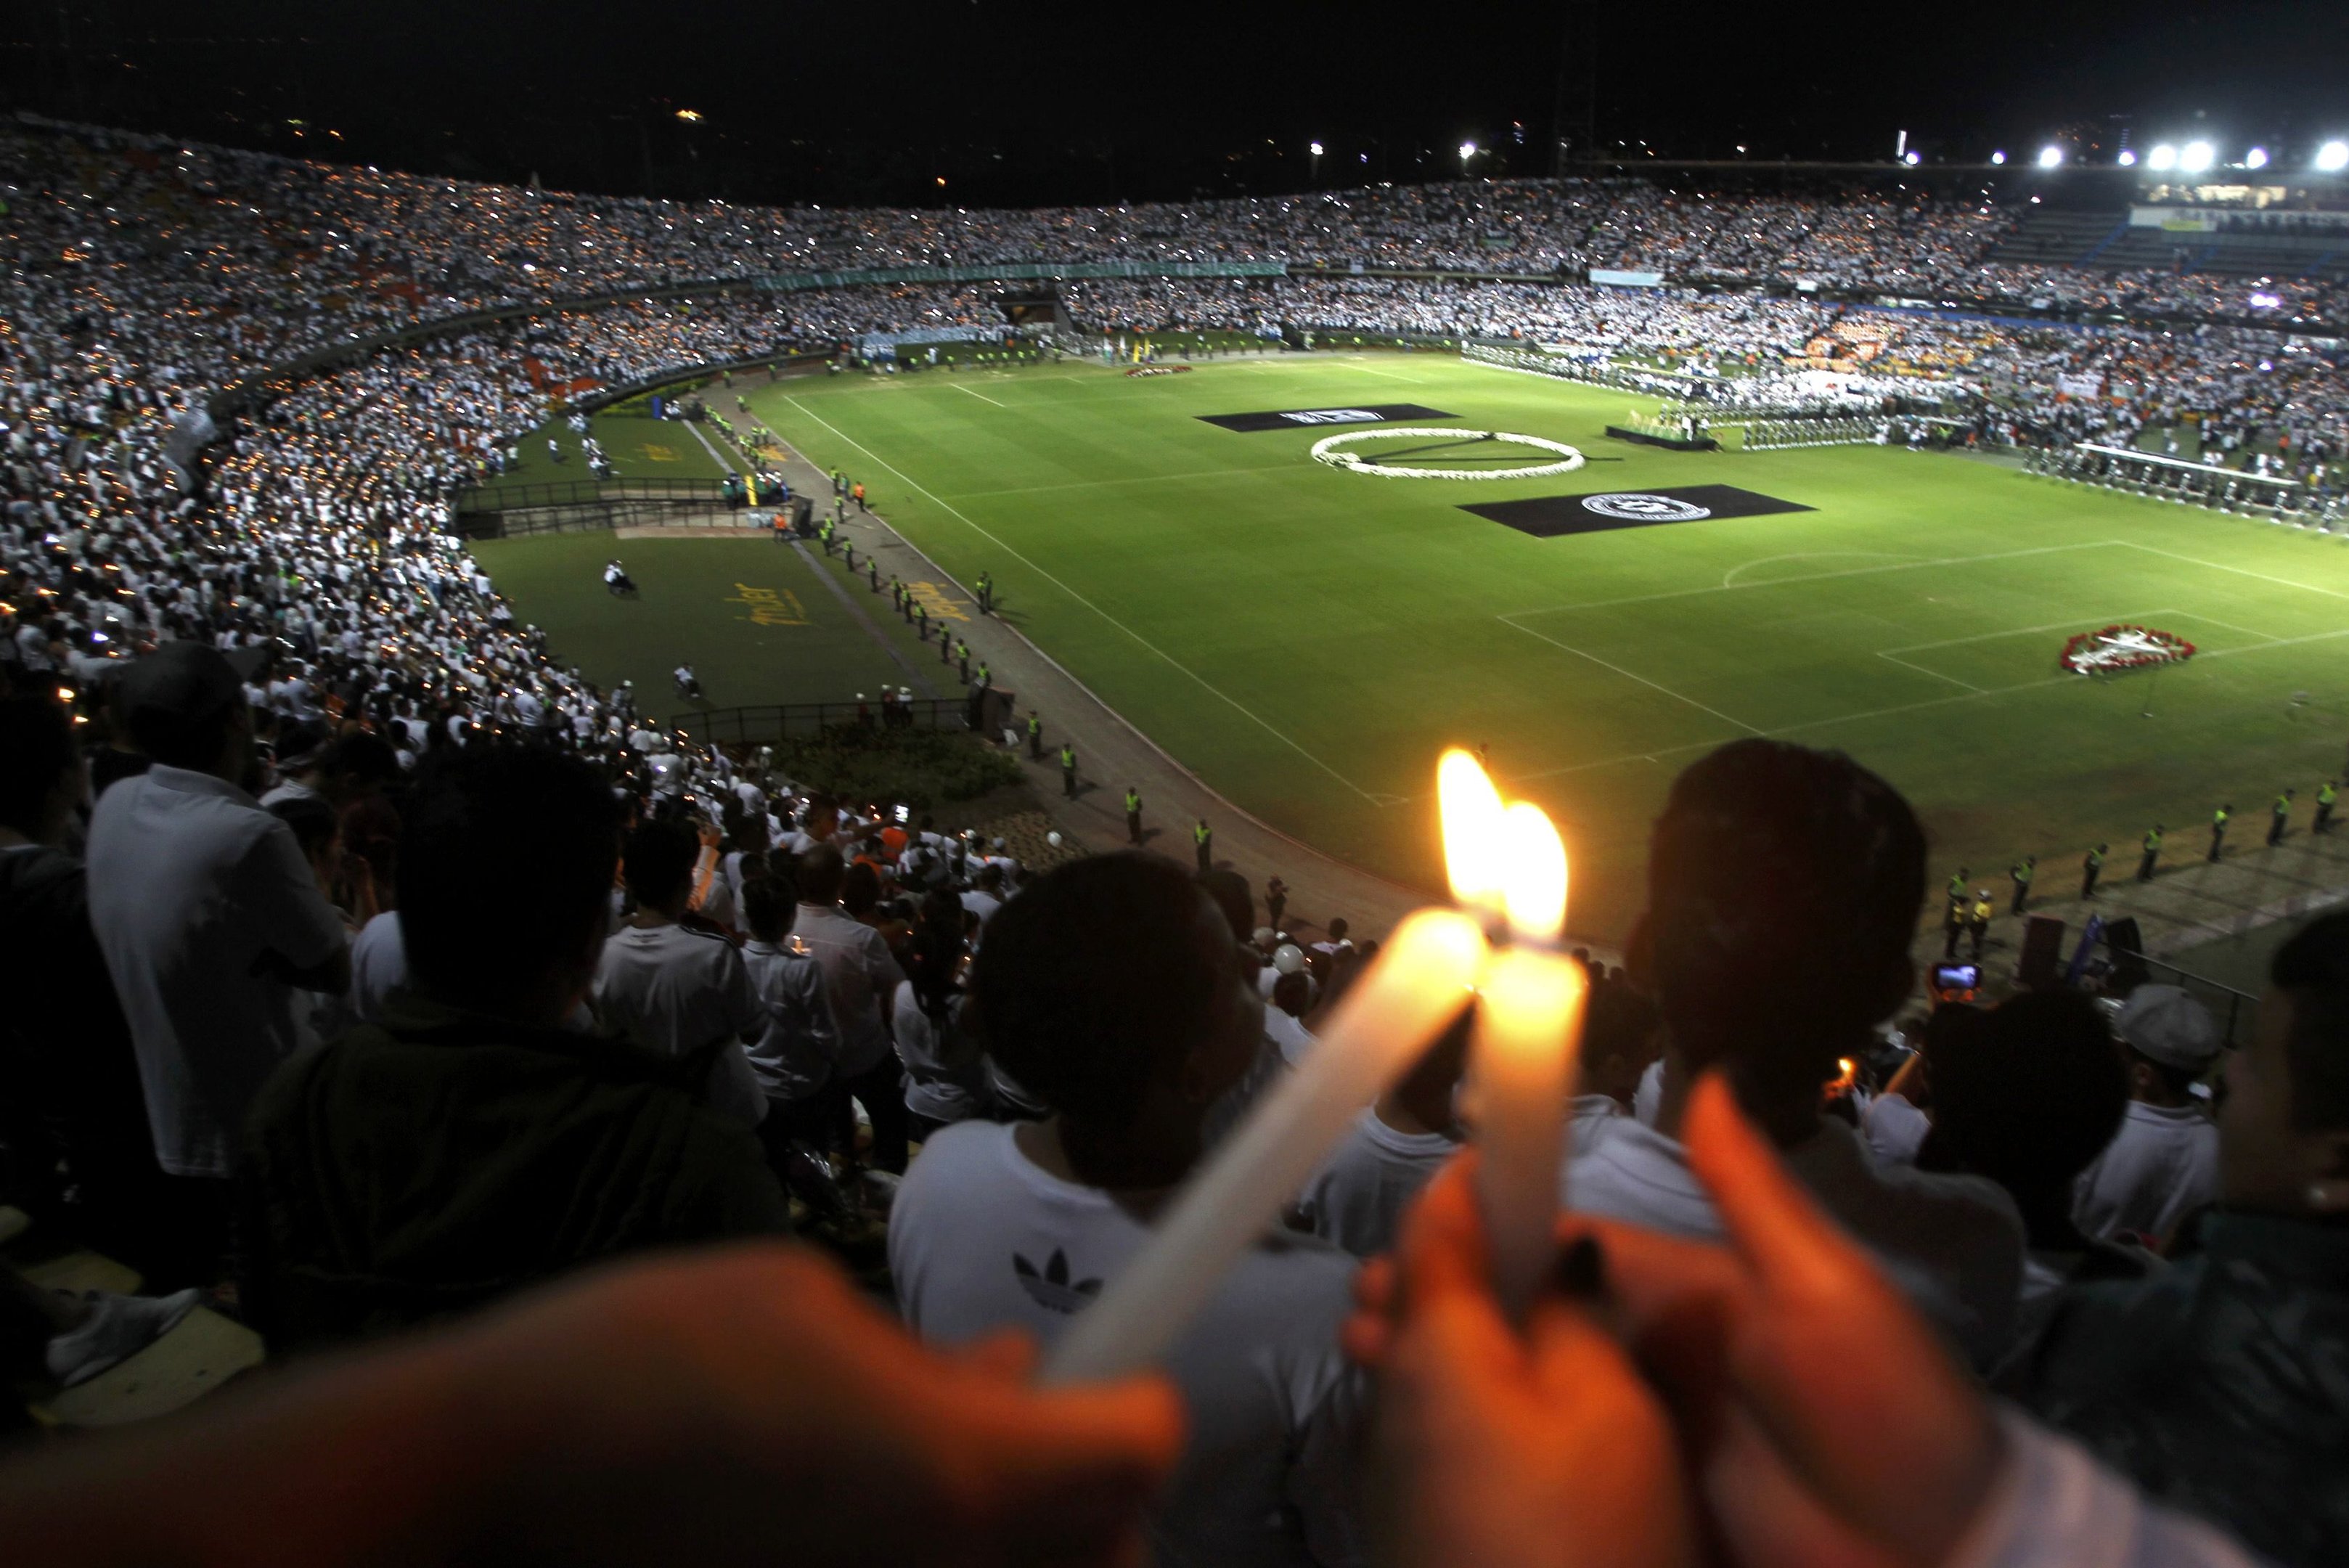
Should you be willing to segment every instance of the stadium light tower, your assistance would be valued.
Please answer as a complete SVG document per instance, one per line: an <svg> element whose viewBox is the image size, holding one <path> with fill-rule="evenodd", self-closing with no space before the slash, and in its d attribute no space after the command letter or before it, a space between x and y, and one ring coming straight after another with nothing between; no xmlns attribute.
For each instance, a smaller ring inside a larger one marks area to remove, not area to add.
<svg viewBox="0 0 2349 1568"><path fill-rule="evenodd" d="M1921 161L1921 155L1918 151L1911 149L1905 153L1903 161L1906 165L1912 167L1919 165Z"/></svg>
<svg viewBox="0 0 2349 1568"><path fill-rule="evenodd" d="M2323 144L2316 154L2314 161L2315 167L2319 171L2338 173L2349 169L2349 141L2333 140Z"/></svg>
<svg viewBox="0 0 2349 1568"><path fill-rule="evenodd" d="M1472 140L1464 140L1459 145L1458 151L1464 178L1467 171L1470 162L1478 151L1476 144Z"/></svg>
<svg viewBox="0 0 2349 1568"><path fill-rule="evenodd" d="M1318 185L1319 162L1324 153L1324 144L1317 140L1309 143L1309 177L1312 183Z"/></svg>
<svg viewBox="0 0 2349 1568"><path fill-rule="evenodd" d="M2062 147L2051 144L2041 149L2037 156L2037 164L2041 169L2050 170L2059 167L2064 161L2064 153Z"/></svg>
<svg viewBox="0 0 2349 1568"><path fill-rule="evenodd" d="M2174 145L2160 142L2152 149L2148 157L2147 165L2151 170L2158 171L2168 171L2176 168L2179 160L2178 151Z"/></svg>
<svg viewBox="0 0 2349 1568"><path fill-rule="evenodd" d="M2178 168L2182 173L2201 173L2210 169L2215 161L2215 150L2209 141L2198 140L2186 145L2178 153Z"/></svg>
<svg viewBox="0 0 2349 1568"><path fill-rule="evenodd" d="M2247 153L2245 159L2245 168L2255 171L2265 168L2270 161L2270 153L2262 147L2253 146Z"/></svg>
<svg viewBox="0 0 2349 1568"><path fill-rule="evenodd" d="M1993 151L1990 159L1991 163L1995 166L2002 166L2006 160L2004 152L2001 151Z"/></svg>
<svg viewBox="0 0 2349 1568"><path fill-rule="evenodd" d="M2135 166L2138 161L2137 156L2133 150L2124 149L2117 155L2116 162L2119 167L2127 168Z"/></svg>

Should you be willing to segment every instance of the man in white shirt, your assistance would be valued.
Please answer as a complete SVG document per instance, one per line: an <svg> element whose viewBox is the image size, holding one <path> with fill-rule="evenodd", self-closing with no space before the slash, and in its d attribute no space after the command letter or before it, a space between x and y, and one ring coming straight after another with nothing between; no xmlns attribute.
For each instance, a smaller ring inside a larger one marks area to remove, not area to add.
<svg viewBox="0 0 2349 1568"><path fill-rule="evenodd" d="M1300 971L1278 975L1265 1014L1267 1038L1278 1051L1285 1067L1298 1067L1317 1042L1303 1022L1303 1015L1310 1005L1311 987L1308 976Z"/></svg>
<svg viewBox="0 0 2349 1568"><path fill-rule="evenodd" d="M1003 875L999 868L991 864L982 865L977 875L974 887L960 896L960 903L966 911L978 917L982 931L987 924L1003 906L1001 892Z"/></svg>
<svg viewBox="0 0 2349 1568"><path fill-rule="evenodd" d="M851 1098L864 1106L873 1132L873 1164L881 1170L901 1174L905 1168L909 1124L902 1090L902 1072L885 1017L904 974L880 933L840 910L838 904L847 865L837 846L821 843L797 857L796 876L800 895L795 930L824 973L832 1012L841 1035L839 1064L829 1095L833 1143L844 1153L852 1140Z"/></svg>
<svg viewBox="0 0 2349 1568"><path fill-rule="evenodd" d="M644 823L628 837L622 874L639 905L636 913L605 945L597 969L593 1000L601 1017L651 1048L679 1058L708 1058L703 1090L708 1105L755 1128L767 1115L767 1096L746 1055L744 1041L761 1033L766 1019L740 957L722 936L679 924L691 897L694 867L700 852L699 836L686 823L670 817Z"/></svg>
<svg viewBox="0 0 2349 1568"><path fill-rule="evenodd" d="M975 966L971 996L991 1054L1059 1111L1050 1120L1012 1127L969 1120L937 1131L907 1177L892 1211L888 1255L905 1319L926 1340L959 1345L1012 1326L1053 1341L1148 1241L1148 1218L1201 1155L1201 1123L1209 1104L1247 1069L1262 1036L1258 1002L1245 981L1226 919L1175 864L1130 853L1081 860L1047 875L999 914ZM1164 1358L1189 1416L1185 1451L1149 1529L1160 1562L1226 1565L1348 1564L1361 1556L1352 1524L1347 1461L1360 1426L1365 1384L1335 1343L1350 1298L1353 1260L1316 1239L1273 1234L1243 1257Z"/></svg>
<svg viewBox="0 0 2349 1568"><path fill-rule="evenodd" d="M404 989L409 983L403 936L398 910L387 910L373 917L351 942L352 983L348 1000L351 1015L363 1023L381 1023L385 1002L394 991Z"/></svg>
<svg viewBox="0 0 2349 1568"><path fill-rule="evenodd" d="M2158 1245L2167 1241L2189 1212L2219 1198L2220 1133L2191 1089L2217 1059L2223 1045L2209 1012L2180 987L2145 983L2133 992L2115 1024L2129 1060L2130 1099L2120 1127L2102 1154L2078 1179L2075 1195L2075 1223L2093 1241L2128 1236Z"/></svg>
<svg viewBox="0 0 2349 1568"><path fill-rule="evenodd" d="M1402 1215L1445 1161L1459 1150L1463 1135L1454 1119L1454 1097L1465 1064L1474 1014L1464 1014L1407 1074L1362 1113L1331 1158L1308 1184L1297 1208L1314 1233L1359 1258L1390 1251L1399 1232Z"/></svg>
<svg viewBox="0 0 2349 1568"><path fill-rule="evenodd" d="M769 1103L770 1116L760 1127L773 1163L795 1137L822 1145L825 1137L823 1093L838 1069L842 1039L832 1013L823 970L813 958L786 946L796 914L796 891L788 880L761 874L744 882L741 905L751 939L742 950L742 960L765 1020L747 1053Z"/></svg>
<svg viewBox="0 0 2349 1568"><path fill-rule="evenodd" d="M1924 894L1924 835L1910 808L1889 785L1841 755L1758 739L1724 746L1682 773L1653 832L1649 864L1650 903L1627 952L1632 981L1658 1001L1668 1033L1656 1125L1626 1118L1569 1162L1565 1198L1571 1208L1701 1241L1721 1241L1721 1221L1677 1139L1690 1091L1704 1071L1724 1072L1748 1114L1772 1136L1791 1168L1835 1217L1878 1258L1982 1368L2007 1348L2022 1276L2025 1233L2012 1199L1992 1181L1878 1166L1850 1127L1821 1114L1824 1086L1906 998L1915 982L1908 950Z"/></svg>
<svg viewBox="0 0 2349 1568"><path fill-rule="evenodd" d="M100 797L90 826L88 868L91 920L131 1031L158 1158L190 1210L182 1219L213 1253L225 1243L234 1147L248 1108L271 1071L297 1046L296 990L341 993L349 984L349 960L340 914L324 898L291 831L241 787L254 764L252 720L243 694L244 670L211 646L177 640L129 665L117 680L114 707L153 766L144 774L121 780Z"/></svg>

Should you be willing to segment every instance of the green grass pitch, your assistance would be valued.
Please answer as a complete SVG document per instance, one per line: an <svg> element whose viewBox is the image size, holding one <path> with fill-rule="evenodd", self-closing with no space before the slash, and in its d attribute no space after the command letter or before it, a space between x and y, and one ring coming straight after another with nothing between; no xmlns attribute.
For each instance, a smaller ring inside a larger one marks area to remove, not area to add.
<svg viewBox="0 0 2349 1568"><path fill-rule="evenodd" d="M990 571L1019 627L1167 749L1245 808L1336 855L1411 883L1441 886L1429 790L1443 745L1486 742L1505 790L1549 809L1575 853L1574 929L1619 936L1637 909L1646 830L1675 772L1714 744L1754 733L1847 749L1907 793L1936 837L1936 880L1961 861L1990 881L2023 852L2049 860L2052 890L2087 844L2109 840L2123 871L2144 828L2160 819L2184 853L2223 800L2255 834L2276 790L2310 790L2341 764L2349 718L2349 554L2336 538L2046 481L1970 457L1875 447L1681 454L1608 440L1602 428L1634 412L1634 399L1421 353L1212 360L1185 375L1133 379L1100 366L786 381L749 393L757 411L815 462L864 481L874 504L953 575ZM1480 426L1568 441L1590 457L1583 471L1546 480L1472 482L1370 478L1309 462L1316 430L1233 432L1195 416L1369 402L1420 402ZM1457 509L1493 499L1728 483L1816 510L1539 539ZM2202 649L2189 666L2099 681L2063 674L2055 660L2065 637L2123 618L2181 633ZM751 631L695 611L677 625L722 701L766 701ZM529 614L543 619L524 560L572 542L520 541L484 555ZM737 546L665 545L662 558Z"/></svg>

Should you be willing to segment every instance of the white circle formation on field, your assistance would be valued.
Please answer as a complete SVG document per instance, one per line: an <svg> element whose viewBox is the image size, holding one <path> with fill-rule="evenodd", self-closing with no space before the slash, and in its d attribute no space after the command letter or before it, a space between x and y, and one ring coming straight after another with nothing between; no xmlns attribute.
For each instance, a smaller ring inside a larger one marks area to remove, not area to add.
<svg viewBox="0 0 2349 1568"><path fill-rule="evenodd" d="M1313 460L1335 468L1378 476L1481 481L1538 478L1568 472L1583 466L1586 459L1578 450L1560 442L1526 434L1467 430L1452 427L1390 427L1341 432L1319 440L1309 451ZM1508 468L1466 469L1391 464L1370 461L1344 449L1352 442L1385 436L1415 438L1447 437L1459 441L1489 441L1514 443L1557 454L1553 461Z"/></svg>
<svg viewBox="0 0 2349 1568"><path fill-rule="evenodd" d="M1679 499L1648 493L1610 493L1585 497L1580 504L1584 509L1597 514L1621 520L1649 523L1694 521L1712 517L1711 509Z"/></svg>

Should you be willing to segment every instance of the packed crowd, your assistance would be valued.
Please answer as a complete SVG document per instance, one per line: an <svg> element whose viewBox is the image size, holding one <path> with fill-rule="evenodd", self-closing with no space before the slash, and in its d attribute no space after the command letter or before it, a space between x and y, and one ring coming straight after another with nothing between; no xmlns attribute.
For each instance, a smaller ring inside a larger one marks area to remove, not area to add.
<svg viewBox="0 0 2349 1568"><path fill-rule="evenodd" d="M1029 1392L1002 1329L1050 1343L1147 1241L1152 1210L1311 1053L1377 945L1291 942L1237 879L1140 855L1092 857L1037 877L990 844L796 786L755 755L697 750L554 659L446 530L448 493L549 416L558 389L905 327L986 320L985 292L917 284L571 310L428 339L288 386L196 460L212 389L322 343L491 302L725 272L1038 254L1637 264L1668 250L1730 277L1792 257L1859 276L1886 244L1932 259L1991 243L1982 213L1780 203L1723 217L1633 186L1453 186L1106 213L787 214L559 197L109 138L12 132L1 399L0 928L16 964L0 1025L5 1196L143 1272L155 1294L66 1298L0 1272L5 1342L57 1383L116 1366L212 1292L288 1353L429 1330L156 1437L0 1469L4 1533L46 1563L248 1556L253 1519L301 1518L290 1561L397 1557L968 1559L1295 1563L1593 1561L1887 1562L2209 1563L2340 1561L2349 1522L2333 1475L2349 1439L2341 1216L2349 1212L2349 920L2322 920L2281 951L2259 1041L2230 1058L2190 999L2143 987L2113 1022L2075 999L2035 997L1886 1030L1911 994L1925 843L1905 802L1843 757L1745 742L1692 767L1660 818L1629 969L1595 972L1555 1282L1520 1341L1482 1284L1482 1241L1458 1161L1480 1118L1466 1029L1456 1026L1379 1098L1175 1345L1163 1379L1081 1393ZM2239 330L2044 332L1793 302L1544 285L1086 283L1069 300L1089 327L1289 324L1564 338L1710 369L1865 343L1869 365L1972 378L2014 437L2177 429L2321 462L2341 446L2337 365ZM792 1232L851 1255L870 1216L885 1214L889 1326ZM354 1461L335 1427L358 1410L381 1463Z"/></svg>
<svg viewBox="0 0 2349 1568"><path fill-rule="evenodd" d="M2336 1562L2349 1529L2334 1478L2349 1420L2335 1366L2349 1318L2349 916L2323 919L2281 950L2257 1040L2235 1054L2184 992L2145 984L2113 1015L2072 992L1909 1017L1926 837L1901 797L1843 755L1744 741L1690 767L1659 817L1628 969L1592 970L1554 1279L1521 1342L1489 1293L1467 1177L1482 1090L1464 1017L1369 1104L1270 1236L1223 1280L1151 1380L1080 1393L1024 1392L1006 1330L1050 1345L1150 1240L1152 1210L1312 1054L1378 950L1333 926L1309 950L1262 923L1246 884L1140 852L1089 857L1036 877L990 846L788 785L745 757L718 774L650 734L575 745L555 722L369 725L367 693L307 691L244 649L176 639L112 672L84 729L45 691L0 701L0 923L23 962L5 1022L7 1188L51 1224L133 1261L163 1294L64 1298L6 1274L0 1324L60 1382L102 1371L219 1291L284 1355L429 1331L158 1437L0 1469L0 1517L47 1562L229 1561L268 1498L303 1519L299 1563L387 1548L631 1562L700 1539L729 1561L792 1543L814 1557L957 1557L990 1521L1008 1534L984 1560L1037 1561L1039 1527L1091 1563L1139 1538L1162 1563L1549 1562L1688 1563L1700 1535L1734 1562L2249 1563ZM792 1232L829 1241L864 1210L883 1212L895 1333ZM303 1482L363 1413L372 1453L440 1454L323 1488ZM1124 1410L1125 1438L1053 1445L1038 1434L1088 1399ZM874 1450L895 1452L885 1488L936 1511L874 1520ZM463 1400L416 1399L446 1364ZM589 1264L636 1261L542 1295Z"/></svg>

